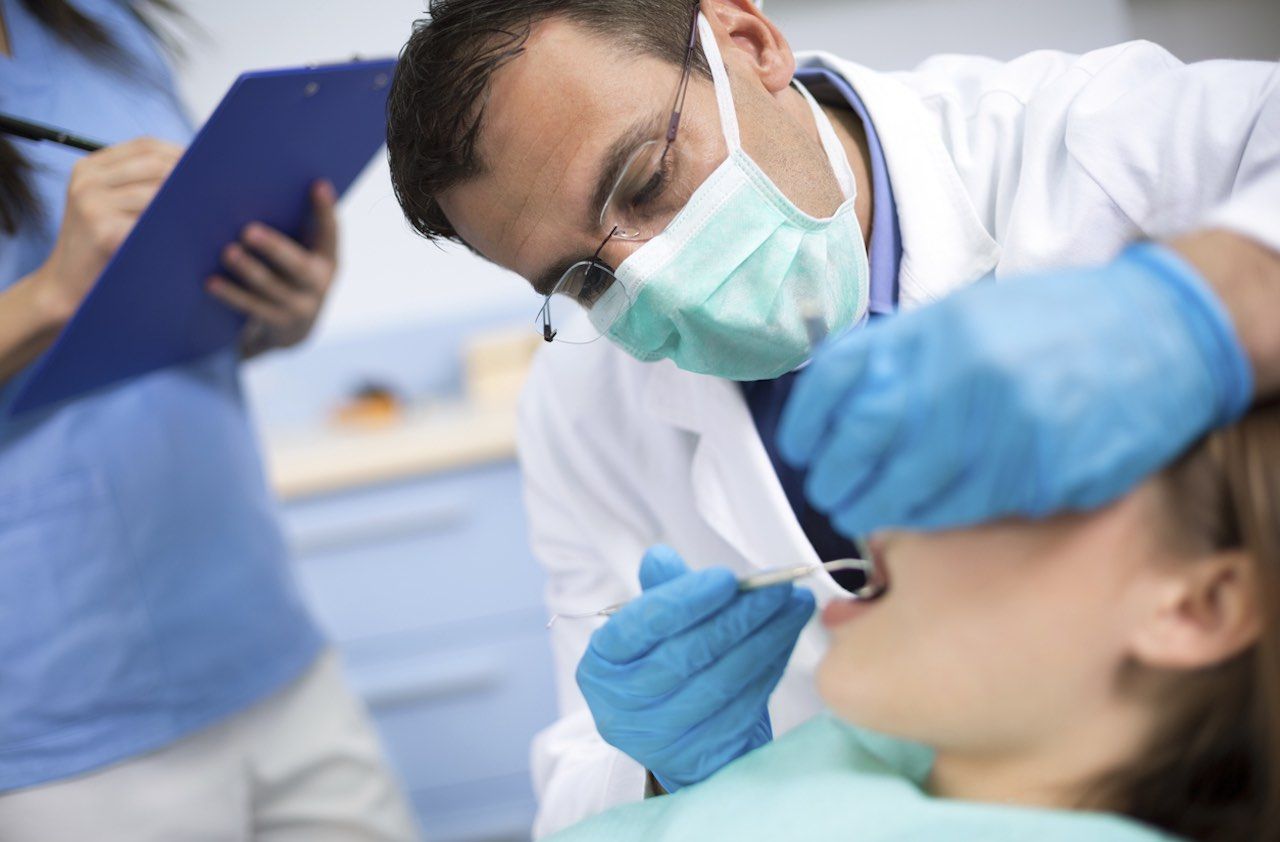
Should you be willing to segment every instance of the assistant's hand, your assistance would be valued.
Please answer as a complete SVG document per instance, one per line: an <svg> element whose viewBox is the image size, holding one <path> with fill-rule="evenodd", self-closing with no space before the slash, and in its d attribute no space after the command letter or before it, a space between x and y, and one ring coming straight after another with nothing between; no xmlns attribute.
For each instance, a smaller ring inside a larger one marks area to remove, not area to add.
<svg viewBox="0 0 1280 842"><path fill-rule="evenodd" d="M1203 433L1242 414L1252 397L1252 374L1225 310L1192 268L1162 246L1145 244L1133 246L1108 266L1059 272L975 288L844 337L819 354L801 377L784 411L777 444L786 460L809 469L805 494L845 534L858 536L883 527L939 528L963 525L1008 515L1042 516L1059 509L1088 509L1110 501L1177 456Z"/></svg>
<svg viewBox="0 0 1280 842"><path fill-rule="evenodd" d="M229 244L222 254L224 266L240 283L234 283L225 276L215 275L206 282L209 292L232 308L249 316L242 339L242 351L246 357L273 348L291 347L306 338L315 324L336 273L338 237L335 190L327 181L320 181L312 187L314 245L310 248L265 225L253 223L246 227L240 242Z"/></svg>
<svg viewBox="0 0 1280 842"><path fill-rule="evenodd" d="M170 173L182 154L181 147L151 138L138 138L99 150L78 160L73 167L67 189L65 209L55 244L48 259L31 275L64 321L73 313Z"/></svg>
<svg viewBox="0 0 1280 842"><path fill-rule="evenodd" d="M577 680L604 740L642 763L669 792L700 781L734 759L771 740L772 732L766 705L783 672L799 634L813 612L814 600L808 591L787 585L740 593L734 575L720 567L691 573L677 553L668 547L655 546L643 558L640 574L644 594L627 605L595 632L577 670Z"/></svg>

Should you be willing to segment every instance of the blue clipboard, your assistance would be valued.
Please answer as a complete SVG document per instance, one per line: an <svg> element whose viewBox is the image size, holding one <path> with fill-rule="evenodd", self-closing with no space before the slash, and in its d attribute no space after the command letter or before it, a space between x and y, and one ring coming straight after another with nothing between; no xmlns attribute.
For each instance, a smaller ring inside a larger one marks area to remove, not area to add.
<svg viewBox="0 0 1280 842"><path fill-rule="evenodd" d="M208 294L203 282L220 268L220 252L254 219L299 239L304 238L311 215L310 184L327 177L341 196L384 143L386 98L395 63L393 59L246 73L238 78L200 131L53 345L23 374L7 411L13 415L48 406L136 376L200 358L237 342L245 319Z"/></svg>

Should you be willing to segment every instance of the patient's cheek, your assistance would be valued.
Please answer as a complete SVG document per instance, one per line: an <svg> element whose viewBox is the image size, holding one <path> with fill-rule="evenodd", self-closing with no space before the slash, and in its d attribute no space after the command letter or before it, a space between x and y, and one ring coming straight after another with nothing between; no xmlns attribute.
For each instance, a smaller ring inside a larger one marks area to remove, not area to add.
<svg viewBox="0 0 1280 842"><path fill-rule="evenodd" d="M820 696L826 705L834 712L842 716L847 716L841 709L840 668L834 663L830 650L818 666L816 673L817 686Z"/></svg>

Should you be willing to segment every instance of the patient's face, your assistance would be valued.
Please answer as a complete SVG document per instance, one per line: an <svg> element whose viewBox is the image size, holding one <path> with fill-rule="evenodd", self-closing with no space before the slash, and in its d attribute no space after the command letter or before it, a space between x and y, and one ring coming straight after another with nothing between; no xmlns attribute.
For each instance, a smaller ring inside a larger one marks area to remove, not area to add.
<svg viewBox="0 0 1280 842"><path fill-rule="evenodd" d="M832 645L818 672L821 693L834 712L860 725L954 751L1022 751L1091 708L1116 699L1117 680L1139 612L1137 596L1158 567L1161 550L1156 537L1155 490L1147 486L1097 514L1061 516L1037 523L1008 521L967 529L929 534L887 532L874 536L873 549L886 568L891 590L883 598L871 604L829 606L824 615Z"/></svg>

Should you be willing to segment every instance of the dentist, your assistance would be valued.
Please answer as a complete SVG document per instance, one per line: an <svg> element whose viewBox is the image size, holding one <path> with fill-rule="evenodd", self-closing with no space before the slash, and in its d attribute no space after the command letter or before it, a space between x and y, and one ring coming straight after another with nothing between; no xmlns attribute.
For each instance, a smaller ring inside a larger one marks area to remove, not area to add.
<svg viewBox="0 0 1280 842"><path fill-rule="evenodd" d="M636 600L601 626L559 623L553 632L562 715L533 746L542 834L629 799L690 785L820 710L811 675L826 642L807 622L815 598L800 588L737 594L731 574L853 554L850 536L890 525L939 525L1101 503L1263 394L1280 389L1280 336L1266 316L1280 311L1280 76L1274 63L1219 62L1187 66L1151 43L1130 43L1079 56L1042 51L1011 62L939 57L908 73L884 74L827 54L794 55L783 34L748 0L436 0L404 49L391 96L388 133L393 182L408 219L425 237L453 239L526 278L544 298L534 323L547 340L522 400L521 447L533 547L549 573L548 610L565 613ZM811 364L804 315L817 311L833 339ZM818 602L849 595L862 581L812 578Z"/></svg>

